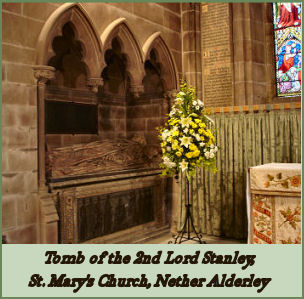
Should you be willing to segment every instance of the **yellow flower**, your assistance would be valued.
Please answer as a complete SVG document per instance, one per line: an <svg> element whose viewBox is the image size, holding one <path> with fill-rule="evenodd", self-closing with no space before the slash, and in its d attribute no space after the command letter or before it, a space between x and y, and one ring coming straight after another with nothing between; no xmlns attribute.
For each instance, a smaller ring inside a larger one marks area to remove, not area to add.
<svg viewBox="0 0 304 299"><path fill-rule="evenodd" d="M197 146L196 145L192 143L191 145L190 143L189 149L193 151L197 150Z"/></svg>
<svg viewBox="0 0 304 299"><path fill-rule="evenodd" d="M193 152L189 152L187 153L186 154L187 159L188 158L192 158Z"/></svg>
<svg viewBox="0 0 304 299"><path fill-rule="evenodd" d="M202 128L205 128L206 126L206 124L202 122L200 124L199 122L199 126Z"/></svg>
<svg viewBox="0 0 304 299"><path fill-rule="evenodd" d="M189 132L191 135L195 132L194 131L193 129L190 129Z"/></svg>
<svg viewBox="0 0 304 299"><path fill-rule="evenodd" d="M195 121L195 122L199 124L201 121L201 120L196 118Z"/></svg>
<svg viewBox="0 0 304 299"><path fill-rule="evenodd" d="M201 130L200 128L198 131L199 134L202 134L203 132L202 128Z"/></svg>
<svg viewBox="0 0 304 299"><path fill-rule="evenodd" d="M174 150L176 150L180 147L178 145L174 143L172 146L173 151Z"/></svg>
<svg viewBox="0 0 304 299"><path fill-rule="evenodd" d="M172 136L178 136L179 135L179 131L176 130L172 132Z"/></svg>
<svg viewBox="0 0 304 299"><path fill-rule="evenodd" d="M200 152L201 151L197 150L193 152L193 157L198 157L200 153Z"/></svg>
<svg viewBox="0 0 304 299"><path fill-rule="evenodd" d="M197 124L193 122L191 122L192 129L193 128L197 128Z"/></svg>
<svg viewBox="0 0 304 299"><path fill-rule="evenodd" d="M181 157L182 155L182 154L179 150L177 153L176 151L176 156Z"/></svg>
<svg viewBox="0 0 304 299"><path fill-rule="evenodd" d="M184 151L182 147L180 147L179 150L182 154Z"/></svg>
<svg viewBox="0 0 304 299"><path fill-rule="evenodd" d="M167 152L166 151L163 147L162 152L163 154Z"/></svg>

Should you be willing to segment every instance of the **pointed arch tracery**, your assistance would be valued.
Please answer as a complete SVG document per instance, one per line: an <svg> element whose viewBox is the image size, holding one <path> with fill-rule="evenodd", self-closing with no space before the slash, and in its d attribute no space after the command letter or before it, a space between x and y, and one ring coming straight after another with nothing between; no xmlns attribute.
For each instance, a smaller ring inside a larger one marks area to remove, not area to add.
<svg viewBox="0 0 304 299"><path fill-rule="evenodd" d="M154 57L156 52L157 59L157 63L160 64L158 67L160 71L160 75L164 85L165 91L169 91L177 89L178 81L177 73L176 69L177 69L172 55L163 38L162 37L160 32L156 32L149 37L144 44L142 48L143 53L145 62L151 61L151 52Z"/></svg>
<svg viewBox="0 0 304 299"><path fill-rule="evenodd" d="M120 42L121 48L121 52L125 54L126 69L128 73L130 80L130 84L131 92L136 93L142 91L142 79L144 75L143 54L138 42L135 36L132 32L127 23L125 18L119 18L107 26L100 38L103 45L102 52L105 53L112 48L112 43L115 38Z"/></svg>
<svg viewBox="0 0 304 299"><path fill-rule="evenodd" d="M53 44L55 38L63 35L62 30L66 24L72 24L76 40L83 45L82 50L83 55L82 59L83 63L87 66L88 78L98 78L102 65L102 53L101 55L102 46L98 36L94 25L88 16L81 4L75 3L67 3L59 7L49 18L46 22L38 38L37 49L37 65L47 65L51 58L56 55Z"/></svg>

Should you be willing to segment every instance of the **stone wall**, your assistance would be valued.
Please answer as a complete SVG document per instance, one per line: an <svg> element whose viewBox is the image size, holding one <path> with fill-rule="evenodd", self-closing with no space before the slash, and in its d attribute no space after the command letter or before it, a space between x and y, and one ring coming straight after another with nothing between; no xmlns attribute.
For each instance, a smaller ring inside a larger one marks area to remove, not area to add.
<svg viewBox="0 0 304 299"><path fill-rule="evenodd" d="M46 21L57 8L65 4L49 3L3 3L3 28L2 39L3 43L2 70L2 78L3 102L2 111L3 137L2 141L3 155L2 182L3 190L2 194L3 206L3 233L7 238L8 243L39 243L39 211L38 188L38 139L37 124L38 120L37 109L37 86L33 74L33 67L36 63L37 53L37 39ZM130 3L83 3L82 6L100 36L108 25L117 18L125 17L129 27L137 39L139 46L143 46L148 37L156 31L160 31L174 58L179 74L182 73L181 61L180 10L180 4ZM125 134L126 123L121 120L122 114L126 114L124 105L120 107L116 106L109 113L107 105L103 105L100 122L104 137L111 137L108 126L114 126L118 135ZM92 141L93 137L83 135L76 138L67 135L63 136L49 136L48 141L57 146L71 143ZM154 129L153 116L147 123L147 130ZM103 121L109 114L112 119L113 123Z"/></svg>
<svg viewBox="0 0 304 299"><path fill-rule="evenodd" d="M34 243L39 242L39 230L38 221L39 213L37 193L38 189L37 176L37 105L37 90L33 74L32 66L35 65L37 38L47 17L57 8L58 4L3 3L2 60L3 65L2 74L2 131L3 135L2 142L2 162L2 174L3 232L7 237L8 243Z"/></svg>

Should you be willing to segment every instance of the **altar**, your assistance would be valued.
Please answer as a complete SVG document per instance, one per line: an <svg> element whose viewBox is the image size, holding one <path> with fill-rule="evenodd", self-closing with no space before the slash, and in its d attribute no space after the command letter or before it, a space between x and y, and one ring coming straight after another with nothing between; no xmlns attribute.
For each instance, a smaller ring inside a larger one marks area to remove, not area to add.
<svg viewBox="0 0 304 299"><path fill-rule="evenodd" d="M248 243L253 244L301 244L301 164L291 163L272 163L249 168L248 174L247 191L248 225Z"/></svg>

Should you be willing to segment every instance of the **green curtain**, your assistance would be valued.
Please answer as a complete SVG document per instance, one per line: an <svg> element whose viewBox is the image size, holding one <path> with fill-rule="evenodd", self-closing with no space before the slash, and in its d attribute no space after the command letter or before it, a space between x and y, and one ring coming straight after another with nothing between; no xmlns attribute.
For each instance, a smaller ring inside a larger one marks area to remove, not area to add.
<svg viewBox="0 0 304 299"><path fill-rule="evenodd" d="M301 159L301 111L296 109L284 110L273 110L273 105L267 105L267 110L255 112L251 110L247 113L243 112L236 113L232 112L228 113L211 113L210 117L215 121L217 132L217 142L220 148L217 163L218 172L215 174L200 168L191 183L191 197L193 205L192 211L196 228L204 234L216 236L223 236L232 238L243 239L247 237L246 179L248 167L274 162L283 163L300 163ZM181 210L179 222L180 229L184 220L185 208L184 204L185 196L185 177L181 184Z"/></svg>

